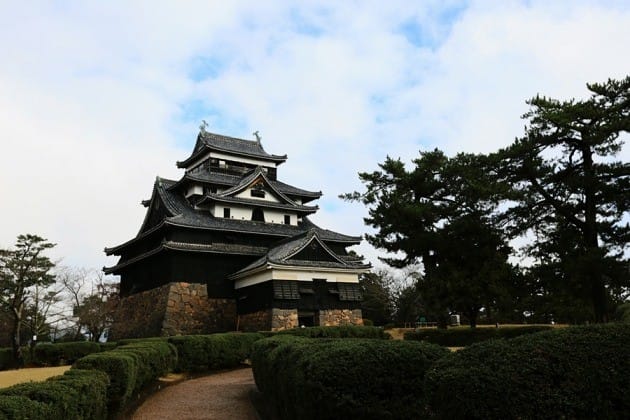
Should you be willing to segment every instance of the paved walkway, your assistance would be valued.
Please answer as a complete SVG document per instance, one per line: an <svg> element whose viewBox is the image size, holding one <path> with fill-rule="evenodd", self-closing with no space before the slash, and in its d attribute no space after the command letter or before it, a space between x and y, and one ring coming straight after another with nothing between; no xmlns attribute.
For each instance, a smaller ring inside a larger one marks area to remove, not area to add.
<svg viewBox="0 0 630 420"><path fill-rule="evenodd" d="M249 394L255 387L251 368L245 368L185 381L165 388L148 398L136 411L132 418L136 420L151 419L185 420L192 419L240 420L257 420L258 417L250 401Z"/></svg>

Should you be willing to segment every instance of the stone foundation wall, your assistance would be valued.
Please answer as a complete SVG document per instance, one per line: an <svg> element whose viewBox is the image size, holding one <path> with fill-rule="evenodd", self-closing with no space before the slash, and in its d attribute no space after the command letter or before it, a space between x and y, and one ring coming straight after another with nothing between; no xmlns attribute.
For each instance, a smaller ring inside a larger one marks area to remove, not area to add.
<svg viewBox="0 0 630 420"><path fill-rule="evenodd" d="M271 330L271 310L262 310L264 311L253 312L255 313L243 314L239 315L238 328L239 331L249 332L266 331Z"/></svg>
<svg viewBox="0 0 630 420"><path fill-rule="evenodd" d="M231 299L208 299L206 284L170 283L157 288L123 298L114 316L114 322L110 330L109 340L116 340L122 338L135 338L191 334L202 334L223 331L231 331L235 330L236 308L235 301Z"/></svg>
<svg viewBox="0 0 630 420"><path fill-rule="evenodd" d="M162 335L166 336L190 334L203 334L222 331L235 331L236 305L234 299L209 299L206 285L202 284L178 283L171 283L168 298L162 329Z"/></svg>
<svg viewBox="0 0 630 420"><path fill-rule="evenodd" d="M162 325L167 304L170 285L165 285L158 288L132 295L121 299L120 303L114 314L114 320L109 332L108 340L113 341L123 338L136 338L157 336L161 336Z"/></svg>
<svg viewBox="0 0 630 420"><path fill-rule="evenodd" d="M360 309L356 309L352 310L348 309L336 309L332 310L319 310L319 326L355 325L363 325L362 313Z"/></svg>
<svg viewBox="0 0 630 420"><path fill-rule="evenodd" d="M298 328L298 313L297 309L293 309L285 310L275 308L271 310L271 331L278 331L287 329Z"/></svg>

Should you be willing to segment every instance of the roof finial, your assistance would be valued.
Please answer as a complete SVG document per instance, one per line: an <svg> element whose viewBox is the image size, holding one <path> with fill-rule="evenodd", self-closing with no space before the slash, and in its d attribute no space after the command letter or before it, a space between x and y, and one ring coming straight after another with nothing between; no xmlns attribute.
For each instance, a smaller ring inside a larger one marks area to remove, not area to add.
<svg viewBox="0 0 630 420"><path fill-rule="evenodd" d="M259 135L259 131L258 130L253 133L253 134L256 138L257 143L260 144L261 144L261 138L263 138Z"/></svg>
<svg viewBox="0 0 630 420"><path fill-rule="evenodd" d="M199 126L201 133L206 133L206 128L208 127L208 123L204 120L202 118L202 124Z"/></svg>

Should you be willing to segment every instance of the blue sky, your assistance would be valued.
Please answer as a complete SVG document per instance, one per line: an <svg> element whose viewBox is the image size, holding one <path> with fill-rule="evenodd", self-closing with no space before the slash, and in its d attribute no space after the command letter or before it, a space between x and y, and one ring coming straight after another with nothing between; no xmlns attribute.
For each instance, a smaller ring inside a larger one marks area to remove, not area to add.
<svg viewBox="0 0 630 420"><path fill-rule="evenodd" d="M585 96L585 83L623 77L630 71L630 11L629 2L550 1L392 1L296 2L280 1L102 2L8 2L0 4L0 110L2 149L0 156L0 248L12 245L18 233L37 233L59 244L54 254L63 264L96 268L115 263L101 251L135 236L145 212L138 202L149 197L155 176L180 178L175 162L189 156L202 118L209 122L209 131L250 139L257 129L268 152L290 156L279 172L280 179L306 189L322 190L321 210L313 219L322 226L357 236L366 232L362 219L367 212L360 205L341 202L336 196L361 188L356 172L374 170L388 155L410 161L422 150L438 147L448 152L488 152L508 144L523 132L525 100L539 93L560 98ZM358 250L375 262L376 252L363 244ZM628 159L627 147L621 158Z"/></svg>

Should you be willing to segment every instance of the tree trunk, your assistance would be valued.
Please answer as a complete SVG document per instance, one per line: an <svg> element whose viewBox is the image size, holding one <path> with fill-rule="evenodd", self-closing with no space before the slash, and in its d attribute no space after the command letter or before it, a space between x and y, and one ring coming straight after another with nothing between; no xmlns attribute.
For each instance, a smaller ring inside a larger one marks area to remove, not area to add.
<svg viewBox="0 0 630 420"><path fill-rule="evenodd" d="M607 322L607 292L602 278L601 253L599 247L597 225L597 207L595 195L595 175L593 171L592 149L588 146L587 139L582 139L584 144L582 151L584 166L584 195L585 213L584 228L583 232L586 246L586 253L588 268L587 274L590 285L595 322L600 323Z"/></svg>
<svg viewBox="0 0 630 420"><path fill-rule="evenodd" d="M19 350L21 346L20 337L20 324L21 318L16 312L12 312L12 318L11 335L13 359L17 367L19 355Z"/></svg>
<svg viewBox="0 0 630 420"><path fill-rule="evenodd" d="M469 308L468 312L467 310L467 315L469 319L469 324L471 328L476 328L477 324L477 321L479 310L473 308Z"/></svg>

